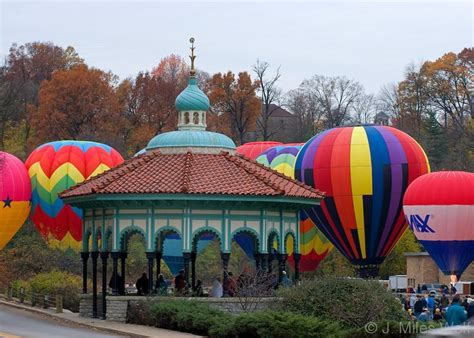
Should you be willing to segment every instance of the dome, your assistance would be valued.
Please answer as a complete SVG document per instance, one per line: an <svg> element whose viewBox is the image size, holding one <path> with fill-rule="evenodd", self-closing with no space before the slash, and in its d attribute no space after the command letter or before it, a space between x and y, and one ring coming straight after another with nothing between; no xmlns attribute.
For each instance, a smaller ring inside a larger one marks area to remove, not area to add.
<svg viewBox="0 0 474 338"><path fill-rule="evenodd" d="M198 87L196 78L193 75L189 80L188 85L178 96L175 101L175 106L178 111L206 111L209 109L210 103L208 98L204 92Z"/></svg>
<svg viewBox="0 0 474 338"><path fill-rule="evenodd" d="M217 148L220 150L235 150L236 146L232 139L223 134L206 131L193 131L189 130L183 131L174 131L160 134L151 139L147 145L146 150L166 148L188 148L192 147L201 148Z"/></svg>

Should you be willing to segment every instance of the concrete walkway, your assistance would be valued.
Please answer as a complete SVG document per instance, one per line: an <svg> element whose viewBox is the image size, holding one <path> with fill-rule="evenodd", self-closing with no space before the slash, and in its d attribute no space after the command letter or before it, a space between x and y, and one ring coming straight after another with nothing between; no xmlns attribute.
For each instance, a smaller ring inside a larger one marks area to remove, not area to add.
<svg viewBox="0 0 474 338"><path fill-rule="evenodd" d="M61 323L76 326L80 326L94 329L120 336L131 337L181 337L185 338L196 337L201 337L192 334L180 332L157 328L139 325L130 324L126 324L104 320L81 317L76 313L67 312L59 313L55 313L54 310L42 309L29 306L14 302L0 300L0 304L34 313L40 316L44 316L56 320Z"/></svg>

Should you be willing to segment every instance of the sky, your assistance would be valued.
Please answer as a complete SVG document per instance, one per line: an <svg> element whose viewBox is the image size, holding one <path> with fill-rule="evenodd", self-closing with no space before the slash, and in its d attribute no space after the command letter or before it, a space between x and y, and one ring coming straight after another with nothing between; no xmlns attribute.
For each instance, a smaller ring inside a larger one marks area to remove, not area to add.
<svg viewBox="0 0 474 338"><path fill-rule="evenodd" d="M12 43L22 44L33 41L50 41L62 47L73 46L89 65L117 74L121 79L134 76L140 71L150 70L159 63L160 59L170 54L188 55L189 37L196 37L196 67L211 73L249 71L257 59L269 62L272 73L279 65L281 73L280 87L285 91L295 88L305 79L314 75L343 76L359 81L369 93L377 94L382 86L400 81L408 64L435 59L450 51L459 52L465 47L473 47L474 1L399 1L395 2L381 1L291 1L248 1L240 2L216 1L212 2L156 1L141 2L123 1L113 2L71 1L29 2L0 0L0 57L5 57Z"/></svg>

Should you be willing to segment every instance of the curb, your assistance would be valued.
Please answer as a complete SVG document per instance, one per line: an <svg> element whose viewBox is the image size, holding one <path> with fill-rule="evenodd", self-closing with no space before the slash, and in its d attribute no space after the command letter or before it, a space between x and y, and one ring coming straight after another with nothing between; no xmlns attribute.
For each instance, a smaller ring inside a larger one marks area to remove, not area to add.
<svg viewBox="0 0 474 338"><path fill-rule="evenodd" d="M40 309L10 302L0 299L0 304L19 309L29 312L41 315L49 318L55 321L65 323L72 324L75 326L77 326L107 333L115 334L117 335L136 338L146 338L149 336L145 336L137 334L133 334L129 332L117 330L113 329L105 328L91 324L79 322L69 318L62 317Z"/></svg>

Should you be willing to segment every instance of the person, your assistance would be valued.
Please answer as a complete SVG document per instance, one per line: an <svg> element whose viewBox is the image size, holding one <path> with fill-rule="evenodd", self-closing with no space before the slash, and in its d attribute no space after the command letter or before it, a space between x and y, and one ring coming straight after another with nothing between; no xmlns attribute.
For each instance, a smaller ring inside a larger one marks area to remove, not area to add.
<svg viewBox="0 0 474 338"><path fill-rule="evenodd" d="M217 298L221 298L223 295L223 288L221 282L221 280L218 276L214 281L212 287L211 293L211 297Z"/></svg>
<svg viewBox="0 0 474 338"><path fill-rule="evenodd" d="M109 287L111 288L114 295L125 295L125 286L123 278L117 273L113 273L113 274L109 282Z"/></svg>
<svg viewBox="0 0 474 338"><path fill-rule="evenodd" d="M407 311L411 308L410 305L410 297L411 296L407 295L403 298L402 303L403 307L405 311Z"/></svg>
<svg viewBox="0 0 474 338"><path fill-rule="evenodd" d="M436 308L433 318L434 321L438 322L442 320L443 318L441 311L439 308Z"/></svg>
<svg viewBox="0 0 474 338"><path fill-rule="evenodd" d="M435 300L434 298L435 292L430 292L429 296L426 297L427 307L428 308L429 320L430 320L433 318L435 306Z"/></svg>
<svg viewBox="0 0 474 338"><path fill-rule="evenodd" d="M184 293L186 286L185 273L184 269L181 269L177 275L175 277L175 289L178 294L180 294Z"/></svg>
<svg viewBox="0 0 474 338"><path fill-rule="evenodd" d="M410 297L410 309L414 309L414 306L416 301L416 297L415 293L412 293Z"/></svg>
<svg viewBox="0 0 474 338"><path fill-rule="evenodd" d="M421 289L420 284L418 284L417 289L417 293L420 294L421 293Z"/></svg>
<svg viewBox="0 0 474 338"><path fill-rule="evenodd" d="M450 282L450 294L454 295L455 294L457 293L457 290L452 282Z"/></svg>
<svg viewBox="0 0 474 338"><path fill-rule="evenodd" d="M167 289L168 285L166 281L164 279L163 275L160 273L158 276L155 286L155 292L159 295L166 295L167 293Z"/></svg>
<svg viewBox="0 0 474 338"><path fill-rule="evenodd" d="M202 284L202 280L198 279L197 280L195 287L193 288L193 292L196 297L203 297L204 295Z"/></svg>
<svg viewBox="0 0 474 338"><path fill-rule="evenodd" d="M283 287L287 287L291 286L291 281L288 277L286 271L282 271L282 277L281 284Z"/></svg>
<svg viewBox="0 0 474 338"><path fill-rule="evenodd" d="M467 314L465 310L461 305L461 302L460 297L457 293L453 298L451 304L448 308L445 315L447 324L450 326L463 324L466 320L467 318Z"/></svg>
<svg viewBox="0 0 474 338"><path fill-rule="evenodd" d="M417 295L417 301L415 302L414 309L414 316L418 318L423 311L423 307L424 309L427 305L426 300L421 295Z"/></svg>
<svg viewBox="0 0 474 338"><path fill-rule="evenodd" d="M224 289L226 290L227 294L229 297L233 297L236 295L237 289L237 283L233 276L233 273L229 271L228 274L227 280L227 284L225 288Z"/></svg>
<svg viewBox="0 0 474 338"><path fill-rule="evenodd" d="M421 288L421 291L424 292L428 291L427 286L426 284L423 284Z"/></svg>
<svg viewBox="0 0 474 338"><path fill-rule="evenodd" d="M141 296L142 295L147 295L149 291L149 284L148 286L149 281L146 273L144 272L141 277L137 280L136 285L137 291L137 295Z"/></svg>
<svg viewBox="0 0 474 338"><path fill-rule="evenodd" d="M443 294L440 301L441 310L445 310L449 305L449 300L446 294L443 293Z"/></svg>
<svg viewBox="0 0 474 338"><path fill-rule="evenodd" d="M418 320L421 322L426 322L430 320L430 317L428 309L426 308L427 307L423 308L421 313L418 317Z"/></svg>
<svg viewBox="0 0 474 338"><path fill-rule="evenodd" d="M474 300L471 300L471 303L470 301L467 313L468 318L474 318Z"/></svg>
<svg viewBox="0 0 474 338"><path fill-rule="evenodd" d="M466 296L462 302L461 304L464 308L466 312L468 311L469 303L469 296Z"/></svg>

